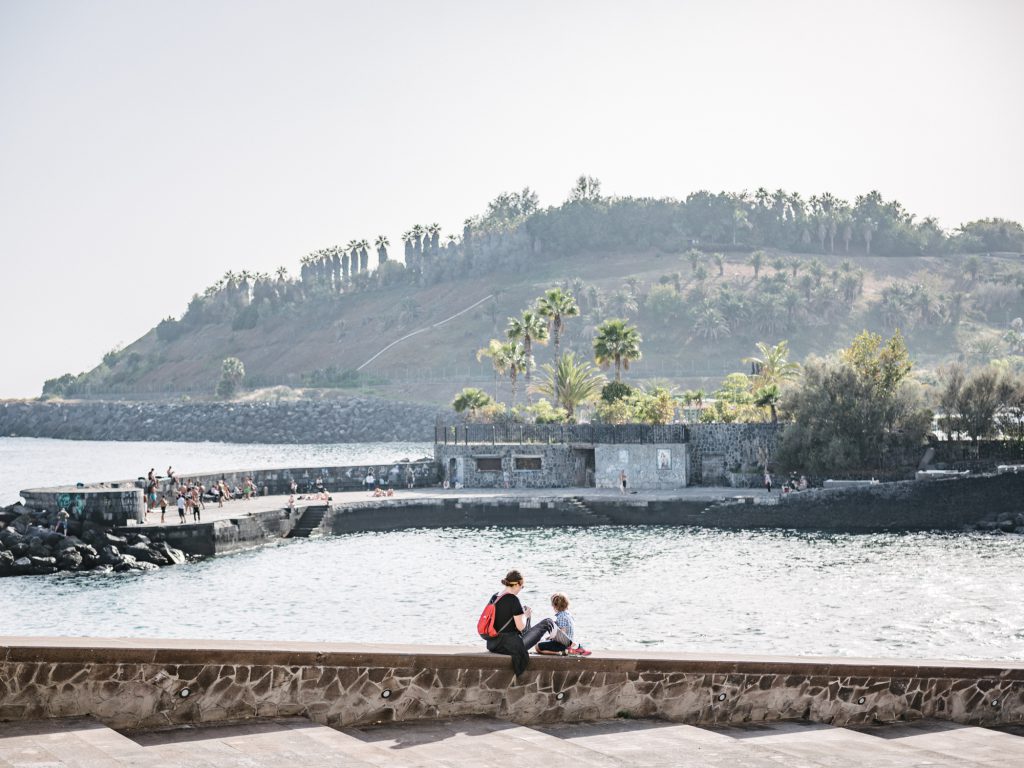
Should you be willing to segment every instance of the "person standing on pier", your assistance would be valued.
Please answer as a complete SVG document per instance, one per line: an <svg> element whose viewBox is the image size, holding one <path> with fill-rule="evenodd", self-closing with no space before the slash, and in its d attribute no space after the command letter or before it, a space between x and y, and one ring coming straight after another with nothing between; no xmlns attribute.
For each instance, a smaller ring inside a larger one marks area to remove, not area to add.
<svg viewBox="0 0 1024 768"><path fill-rule="evenodd" d="M179 517L179 523L183 525L186 521L186 502L184 494L180 489L177 498L177 506Z"/></svg>

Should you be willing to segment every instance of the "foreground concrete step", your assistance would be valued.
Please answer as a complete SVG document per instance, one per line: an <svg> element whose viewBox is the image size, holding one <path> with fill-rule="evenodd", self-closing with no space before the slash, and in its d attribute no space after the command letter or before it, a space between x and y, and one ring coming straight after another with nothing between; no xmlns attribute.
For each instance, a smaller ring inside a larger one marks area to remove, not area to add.
<svg viewBox="0 0 1024 768"><path fill-rule="evenodd" d="M749 748L757 753L768 755L783 755L802 765L841 768L859 768L867 763L874 768L900 768L911 765L946 766L961 766L965 768L978 768L989 763L976 762L972 753L968 752L954 760L949 755L929 750L926 745L908 745L877 737L869 732L857 731L820 724L787 722L747 728L732 728L722 732L741 741Z"/></svg>
<svg viewBox="0 0 1024 768"><path fill-rule="evenodd" d="M338 744L328 744L321 740L310 738L310 734L320 732L335 734L331 729L302 718L289 718L276 720L189 729L179 729L141 734L136 737L153 766L164 766L169 761L186 766L192 764L222 768L261 768L265 766L300 766L311 768L366 768L371 765L338 748Z"/></svg>
<svg viewBox="0 0 1024 768"><path fill-rule="evenodd" d="M0 723L0 768L7 765L28 766L54 765L63 768L105 768L115 763L119 755L132 751L139 752L138 746L118 733L93 720L86 718L75 718L11 723Z"/></svg>
<svg viewBox="0 0 1024 768"><path fill-rule="evenodd" d="M646 768L673 768L677 766L706 766L710 768L777 768L791 765L785 757L751 749L735 738L722 732L688 725L649 720L618 720L593 723L559 724L539 726L534 729L577 746L585 747L590 752L616 759L618 765L639 766Z"/></svg>
<svg viewBox="0 0 1024 768"><path fill-rule="evenodd" d="M985 766L1019 768L1024 765L1024 738L1014 733L1012 729L1002 730L965 726L943 722L926 720L918 723L887 725L861 731L879 739L904 747L943 756L953 764L964 765L971 761Z"/></svg>
<svg viewBox="0 0 1024 768"><path fill-rule="evenodd" d="M422 756L417 756L401 749L393 750L385 744L377 744L367 739L361 731L354 729L335 730L307 722L303 723L295 721L290 727L300 731L303 736L318 743L333 754L354 761L352 765L369 766L380 768L435 768L440 764Z"/></svg>
<svg viewBox="0 0 1024 768"><path fill-rule="evenodd" d="M385 761L375 764L381 766L401 765L410 768L466 768L500 763L504 758L504 754L491 737L496 727L508 726L507 723L486 718L470 718L457 720L391 724L373 727L343 729L342 733L383 752ZM518 763L521 758L513 760L510 755L509 763Z"/></svg>

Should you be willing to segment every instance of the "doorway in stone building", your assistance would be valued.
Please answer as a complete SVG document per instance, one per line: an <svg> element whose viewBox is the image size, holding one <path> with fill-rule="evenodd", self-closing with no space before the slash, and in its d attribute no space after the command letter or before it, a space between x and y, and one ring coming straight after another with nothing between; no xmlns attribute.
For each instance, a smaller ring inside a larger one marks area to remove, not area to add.
<svg viewBox="0 0 1024 768"><path fill-rule="evenodd" d="M572 451L574 466L574 485L580 487L593 487L596 485L595 476L595 450L592 448L577 448Z"/></svg>

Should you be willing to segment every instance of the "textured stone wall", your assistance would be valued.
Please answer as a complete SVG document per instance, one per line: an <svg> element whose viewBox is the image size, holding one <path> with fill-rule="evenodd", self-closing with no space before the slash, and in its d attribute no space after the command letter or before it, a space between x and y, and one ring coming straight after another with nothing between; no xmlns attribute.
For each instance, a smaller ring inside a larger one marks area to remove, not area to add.
<svg viewBox="0 0 1024 768"><path fill-rule="evenodd" d="M92 715L113 728L138 729L297 715L334 727L380 722L485 715L525 724L606 719L623 715L702 724L726 724L784 720L808 720L839 725L933 718L980 726L1024 722L1024 668L1020 665L855 663L841 659L703 658L630 657L536 658L520 681L513 678L508 657L440 648L321 647L310 644L278 645L251 643L233 649L222 645L148 642L79 640L46 647L39 642L0 646L0 721Z"/></svg>
<svg viewBox="0 0 1024 768"><path fill-rule="evenodd" d="M691 464L690 462L690 484L717 486L728 486L738 482L742 485L747 485L744 475L754 475L763 469L765 458L770 459L774 454L782 433L783 425L765 424L697 424L690 427Z"/></svg>
<svg viewBox="0 0 1024 768"><path fill-rule="evenodd" d="M495 444L472 444L468 445L435 444L434 454L442 477L454 482L451 471L451 459L462 459L462 481L467 488L497 488L504 487L506 472L511 487L526 487L543 488L583 486L586 480L584 455L567 445L527 444L523 445ZM515 470L515 457L539 457L541 461L541 470ZM501 471L482 471L477 469L477 458L497 458L501 460Z"/></svg>
<svg viewBox="0 0 1024 768"><path fill-rule="evenodd" d="M69 402L7 401L0 403L0 435L73 439L146 441L169 440L190 442L215 441L250 443L324 443L404 440L413 441L432 441L436 416L451 412L434 406L363 397L273 403L148 403L73 401Z"/></svg>
<svg viewBox="0 0 1024 768"><path fill-rule="evenodd" d="M620 472L626 471L628 489L676 489L688 485L688 446L684 444L620 444L608 445L595 445L596 488L618 488Z"/></svg>

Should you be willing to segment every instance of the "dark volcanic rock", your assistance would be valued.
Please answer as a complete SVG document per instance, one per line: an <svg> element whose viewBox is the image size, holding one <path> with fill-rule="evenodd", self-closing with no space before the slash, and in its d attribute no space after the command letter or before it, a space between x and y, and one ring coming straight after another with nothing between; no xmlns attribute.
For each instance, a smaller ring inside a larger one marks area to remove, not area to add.
<svg viewBox="0 0 1024 768"><path fill-rule="evenodd" d="M136 543L128 546L125 551L125 555L130 555L140 562L147 562L158 566L170 564L168 560L163 553L149 547L142 543Z"/></svg>
<svg viewBox="0 0 1024 768"><path fill-rule="evenodd" d="M62 570L76 571L81 569L83 565L83 557L74 547L61 551L57 559L57 566Z"/></svg>
<svg viewBox="0 0 1024 768"><path fill-rule="evenodd" d="M117 547L112 545L107 545L100 550L99 557L101 563L109 565L115 566L121 562L122 555Z"/></svg>
<svg viewBox="0 0 1024 768"><path fill-rule="evenodd" d="M186 556L181 550L171 547L165 542L158 545L159 548L168 560L173 564L184 564L186 561Z"/></svg>

